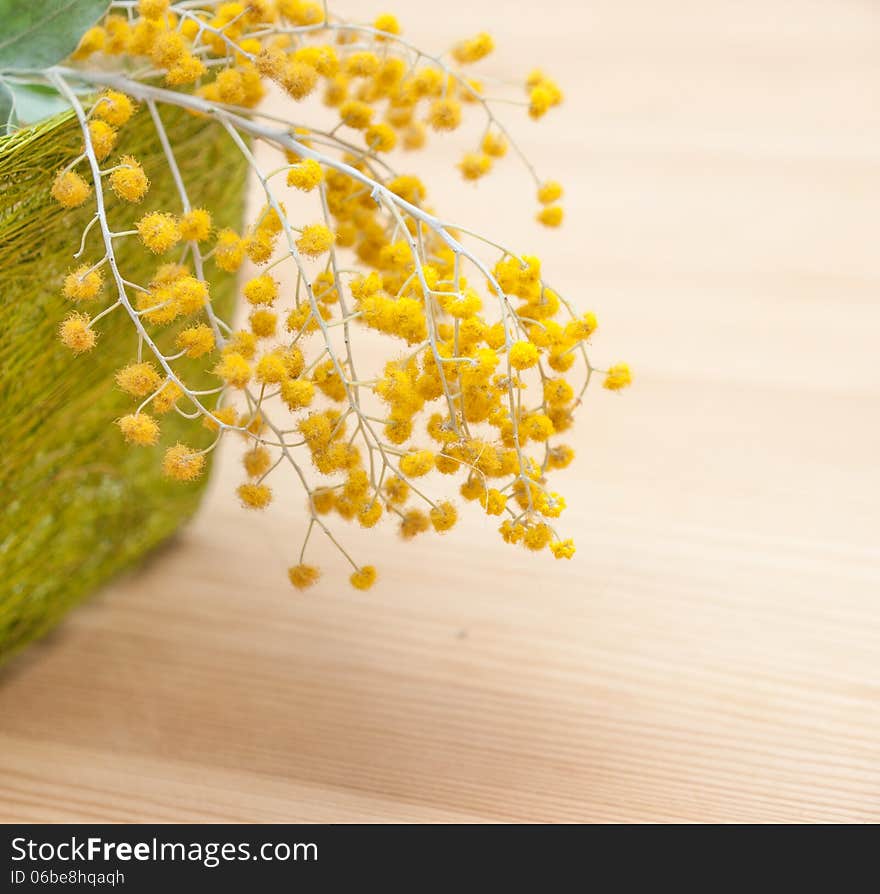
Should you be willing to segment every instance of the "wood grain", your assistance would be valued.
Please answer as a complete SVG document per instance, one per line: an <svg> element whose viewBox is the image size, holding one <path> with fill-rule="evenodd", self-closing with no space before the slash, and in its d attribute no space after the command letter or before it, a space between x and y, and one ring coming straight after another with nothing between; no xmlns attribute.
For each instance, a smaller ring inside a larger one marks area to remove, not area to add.
<svg viewBox="0 0 880 894"><path fill-rule="evenodd" d="M292 593L282 575L303 525L299 498L255 521L235 506L236 459L226 455L201 516L138 572L109 587L0 675L0 818L7 821L877 821L880 817L880 468L877 210L880 197L880 12L863 0L564 1L537 22L525 2L447 0L449 19L434 26L415 3L403 15L412 38L442 48L458 33L492 25L501 48L491 67L499 75L534 61L551 68L568 87L568 104L541 128L522 122L525 148L568 187L568 224L561 234L536 233L529 221L531 195L511 163L474 198L434 157L427 162L452 210L542 255L554 281L601 318L595 353L602 362L626 357L637 371L637 387L625 395L590 394L576 437L580 459L564 476L569 524L580 550L572 563L536 560L498 544L488 522L471 518L449 535L404 546L390 533L353 539L382 569L382 585L368 594L353 593L332 573L307 597ZM359 2L345 4L353 17L373 11Z"/></svg>

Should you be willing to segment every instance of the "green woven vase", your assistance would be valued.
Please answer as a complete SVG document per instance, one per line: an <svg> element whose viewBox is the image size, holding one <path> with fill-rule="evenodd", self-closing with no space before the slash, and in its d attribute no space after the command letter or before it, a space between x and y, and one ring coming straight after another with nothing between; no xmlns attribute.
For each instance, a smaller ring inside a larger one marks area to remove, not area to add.
<svg viewBox="0 0 880 894"><path fill-rule="evenodd" d="M162 419L162 442L154 448L127 447L113 421L131 410L132 400L115 386L114 371L136 358L137 338L125 312L119 309L98 324L99 344L91 353L76 358L57 341L58 325L71 308L60 292L63 276L71 269L83 229L95 211L91 202L73 211L61 209L48 195L54 172L80 153L81 135L71 112L0 139L0 662L56 624L67 610L118 571L138 561L190 517L199 503L206 478L188 485L164 480L160 468L163 449L179 440L202 447L212 436L206 429L171 412ZM222 130L212 123L176 109L162 110L163 118L189 193L195 202L211 209L217 226L240 227L247 164ZM148 113L142 110L122 129L119 148L141 160L152 185L145 202L133 208L110 196L108 212L115 230L127 229L133 220L150 209L180 210L180 202ZM127 280L149 282L156 264L134 239L119 240L119 262ZM234 300L234 278L224 274L211 284L214 303L225 316ZM183 365L181 371L194 387L210 387L207 374ZM95 226L83 260L95 261L103 254ZM169 327L158 341L169 345L178 329Z"/></svg>

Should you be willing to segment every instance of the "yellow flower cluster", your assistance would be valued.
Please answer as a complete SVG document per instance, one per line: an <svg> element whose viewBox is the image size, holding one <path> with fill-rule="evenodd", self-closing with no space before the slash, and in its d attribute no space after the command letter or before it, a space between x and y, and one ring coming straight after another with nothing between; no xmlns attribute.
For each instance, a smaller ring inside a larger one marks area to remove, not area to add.
<svg viewBox="0 0 880 894"><path fill-rule="evenodd" d="M299 561L288 569L291 585L304 590L319 581L319 569L304 560L312 531L328 535L352 564L351 585L365 591L377 580L376 569L351 559L329 528L330 513L369 529L390 518L406 541L430 530L445 534L459 521L455 502L428 494L430 482L455 477L459 496L499 521L502 540L571 559L575 545L555 532L566 502L548 483L549 473L569 466L575 452L557 438L571 428L575 410L594 371L585 347L598 326L593 313L578 314L543 278L540 260L497 247L497 242L443 225L428 205L428 188L417 175L399 171L397 151L424 147L430 130L442 135L458 129L469 111L487 119L478 145L465 150L457 165L466 181L481 180L515 146L480 83L464 71L493 51L493 38L484 32L457 42L448 59L419 52L405 40L398 18L384 13L367 26L338 20L313 0L184 3L139 0L133 17L112 13L84 36L75 54L86 70L91 56L137 58L141 74L131 78L110 58L102 59L94 77L105 87L81 116L83 154L56 175L50 192L64 209L81 206L96 192L111 216L114 202L139 203L151 185L138 159L125 153L114 160L120 129L143 104L172 103L224 125L260 178L267 199L245 229L215 229L213 210L192 205L172 156L167 160L181 193L180 207L148 211L129 232L115 233L108 222L103 260L78 265L63 279L62 292L73 303L108 301L97 317L74 311L61 323L60 338L77 355L95 347L97 319L117 309L128 314L150 352L117 372L116 385L133 399L133 411L116 421L124 439L135 446L164 449L163 470L169 478L189 482L203 474L210 451L231 432L245 439L244 480L236 493L245 509L266 510L274 496L265 479L280 463L291 463L307 490L309 521ZM328 131L289 122L275 128L249 113L273 84L295 105L319 98L339 119ZM246 322L238 330L216 316L208 282L242 270ZM163 447L159 416L173 411L201 421L216 437L205 451L179 443ZM134 237L157 263L149 283L131 283L112 263L115 239ZM563 100L554 80L536 70L526 78L526 113L536 121ZM539 222L552 228L562 224L562 185L535 177ZM193 392L176 370L176 360L198 357L216 377L217 388ZM378 370L364 371L357 351L367 329L386 340L386 357ZM261 140L277 151L277 164L262 169L248 149L248 138ZM604 388L618 391L632 381L626 364L605 370ZM176 354L162 355L151 335L171 326Z"/></svg>

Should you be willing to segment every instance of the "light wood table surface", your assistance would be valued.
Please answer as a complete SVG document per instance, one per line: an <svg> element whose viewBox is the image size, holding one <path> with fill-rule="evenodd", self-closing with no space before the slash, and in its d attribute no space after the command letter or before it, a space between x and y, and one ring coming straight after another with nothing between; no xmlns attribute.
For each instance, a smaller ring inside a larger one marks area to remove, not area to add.
<svg viewBox="0 0 880 894"><path fill-rule="evenodd" d="M545 8L517 0L447 0L444 21L431 25L425 0L401 8L412 39L443 49L455 35L491 27L501 48L489 71L517 74L535 62L553 71L567 87L568 104L539 127L509 109L528 152L568 187L566 228L554 235L533 228L531 191L511 161L475 194L430 159L455 214L541 255L557 286L600 316L596 361L630 360L638 385L623 395L591 391L575 437L580 459L559 480L569 497L568 526L580 548L568 564L505 547L485 520L470 516L440 543L435 535L404 546L391 531L354 539L382 570L382 584L366 595L349 590L340 567L306 596L290 590L283 573L304 526L300 496L254 521L235 503L236 459L225 457L200 517L141 569L116 582L0 674L0 818L7 821L875 821L880 819L880 255L877 248L880 205L880 8L866 0L562 0ZM354 17L378 9L361 1L345 5Z"/></svg>

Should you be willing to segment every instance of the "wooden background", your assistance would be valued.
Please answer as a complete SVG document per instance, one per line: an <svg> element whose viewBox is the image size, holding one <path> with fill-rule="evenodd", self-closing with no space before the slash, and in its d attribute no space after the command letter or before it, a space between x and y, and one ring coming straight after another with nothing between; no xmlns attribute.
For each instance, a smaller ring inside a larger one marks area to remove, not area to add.
<svg viewBox="0 0 880 894"><path fill-rule="evenodd" d="M595 355L602 363L627 358L637 372L637 387L624 395L591 392L578 429L579 462L562 477L579 554L570 564L532 558L498 543L488 523L472 517L450 535L403 546L390 531L361 540L382 572L382 584L368 594L353 593L330 568L322 585L303 597L286 586L284 570L303 527L299 497L262 519L244 518L231 493L240 473L229 456L198 520L139 571L109 587L54 634L0 673L0 819L45 821L852 821L880 819L880 421L878 213L880 209L880 7L872 0L562 0L545 9L521 0L446 0L443 22L431 23L424 0L402 8L409 36L441 50L458 34L490 26L502 47L488 68L497 75L544 63L568 88L568 104L539 128L510 108L529 153L568 186L568 226L553 236L531 226L532 196L511 162L474 195L430 159L455 214L543 256L555 282L601 318ZM378 10L363 1L344 4L354 17Z"/></svg>

